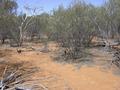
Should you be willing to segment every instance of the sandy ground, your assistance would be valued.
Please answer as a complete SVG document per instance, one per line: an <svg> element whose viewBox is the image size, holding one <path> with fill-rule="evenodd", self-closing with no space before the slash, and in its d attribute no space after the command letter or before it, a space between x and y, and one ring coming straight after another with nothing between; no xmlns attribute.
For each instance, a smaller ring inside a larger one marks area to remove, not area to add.
<svg viewBox="0 0 120 90"><path fill-rule="evenodd" d="M38 67L40 69L38 73L37 71L31 78L36 80L32 83L35 84L35 83L44 85L49 90L120 90L120 84L119 86L120 80L120 76L113 73L113 69L108 65L110 64L105 64L103 61L107 62L112 59L112 58L111 54L95 48L91 49L90 48L91 55L92 53L94 57L92 58L94 62L94 65L83 65L79 68L77 68L77 65L73 64L64 64L56 62L51 58L51 52L45 53L44 53L37 51L29 51L23 52L20 54L19 55L16 51L16 49L1 50L1 56L3 53L3 55L5 59L10 61L11 62L19 62L23 61L31 63L30 64L30 66ZM49 49L54 49L55 47L54 45L50 45ZM37 45L36 47L38 47Z"/></svg>

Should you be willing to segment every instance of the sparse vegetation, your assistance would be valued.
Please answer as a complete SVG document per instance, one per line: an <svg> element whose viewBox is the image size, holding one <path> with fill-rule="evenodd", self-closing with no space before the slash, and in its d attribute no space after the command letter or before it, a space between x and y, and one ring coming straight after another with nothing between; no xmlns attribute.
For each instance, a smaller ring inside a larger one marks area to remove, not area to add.
<svg viewBox="0 0 120 90"><path fill-rule="evenodd" d="M98 50L101 48L105 54L107 53L111 55L112 59L107 61L109 62L110 60L110 65L114 65L120 68L120 33L120 1L118 0L107 0L103 5L99 6L95 6L91 4L86 3L86 1L78 0L74 0L68 7L64 7L64 5L60 5L57 9L54 9L49 13L44 12L39 14L39 8L33 8L26 6L24 7L24 11L20 12L19 14L17 10L19 6L16 0L0 0L0 35L1 45L0 49L3 49L7 52L7 48L8 49L14 50L9 52L14 52L16 51L19 56L25 53L26 52L36 52L38 56L40 52L46 54L51 54L51 51L57 61L61 60L59 61L71 62L75 64L86 62L91 60L91 63L96 63L93 59L97 56L91 55L95 53L96 52L92 52L93 49ZM28 77L24 77L24 74L31 75L32 71L33 70L30 70L31 72L24 70L27 68L22 66L20 63L21 67L17 64L11 66L7 65L4 65L6 66L0 68L0 76L0 90L6 90L12 88L16 89L15 88L17 84L20 84L27 81L26 78ZM1 50L0 53L0 64L2 64L1 59L2 58L9 56L9 59L12 55L13 54L8 55L8 53L5 53ZM52 52L52 49L48 47L50 47L51 43L56 45L55 50L55 52ZM41 84L41 88L47 90L45 86ZM101 54L100 56L105 56Z"/></svg>

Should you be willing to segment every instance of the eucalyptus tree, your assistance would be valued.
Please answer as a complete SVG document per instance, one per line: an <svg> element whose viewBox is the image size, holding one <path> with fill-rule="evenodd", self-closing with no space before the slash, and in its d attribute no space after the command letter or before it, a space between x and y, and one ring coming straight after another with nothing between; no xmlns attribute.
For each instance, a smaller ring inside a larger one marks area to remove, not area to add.
<svg viewBox="0 0 120 90"><path fill-rule="evenodd" d="M15 14L18 6L17 5L16 1L14 0L1 0L0 5L0 15L8 15Z"/></svg>
<svg viewBox="0 0 120 90"><path fill-rule="evenodd" d="M94 24L98 30L98 32L97 32L99 36L103 39L106 44L109 44L108 40L109 41L111 39L115 39L119 38L118 39L120 38L119 35L120 35L119 32L119 16L120 18L119 14L120 14L119 12L120 8L120 4L119 0L108 0L108 2L106 2L103 6L95 8L96 9L96 13L95 11L94 15L91 15L92 18L91 19Z"/></svg>
<svg viewBox="0 0 120 90"><path fill-rule="evenodd" d="M120 1L118 0L109 0L108 5L108 9L109 7L108 11L109 11L112 24L111 25L112 29L112 33L114 33L114 37L112 38L118 39L119 43L120 41L120 27L119 29L120 25Z"/></svg>
<svg viewBox="0 0 120 90"><path fill-rule="evenodd" d="M53 14L50 19L53 20L53 26L54 32L58 33L57 34L55 38L57 39L58 44L64 48L64 53L67 58L71 58L75 59L81 57L81 48L84 47L88 47L90 44L92 40L95 35L95 31L96 31L94 23L93 24L91 20L90 13L91 11L89 10L90 6L83 2L76 2L78 3L74 3L66 9L62 6L61 6L56 10L53 12Z"/></svg>
<svg viewBox="0 0 120 90"><path fill-rule="evenodd" d="M12 16L13 18L16 13L17 8L17 4L15 0L1 0L0 5L0 28L1 26L0 31L0 37L3 44L4 44L5 39L9 37L7 36L10 36L10 31L12 22L10 21L14 21L10 19L12 19Z"/></svg>

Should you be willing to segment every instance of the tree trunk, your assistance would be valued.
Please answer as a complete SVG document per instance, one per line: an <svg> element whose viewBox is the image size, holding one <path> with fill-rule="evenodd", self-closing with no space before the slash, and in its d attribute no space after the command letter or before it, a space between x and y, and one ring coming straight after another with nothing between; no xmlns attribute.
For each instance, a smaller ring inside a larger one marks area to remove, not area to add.
<svg viewBox="0 0 120 90"><path fill-rule="evenodd" d="M5 42L5 38L2 38L1 41L3 45Z"/></svg>

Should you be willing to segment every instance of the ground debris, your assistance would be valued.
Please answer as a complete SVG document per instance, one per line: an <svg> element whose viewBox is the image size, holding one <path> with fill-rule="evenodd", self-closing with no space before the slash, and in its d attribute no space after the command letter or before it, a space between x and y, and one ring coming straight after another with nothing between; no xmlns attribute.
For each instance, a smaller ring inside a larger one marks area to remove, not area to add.
<svg viewBox="0 0 120 90"><path fill-rule="evenodd" d="M31 68L33 67L29 68L27 68L23 65L26 63L21 62L23 63L10 64L12 65L8 64L10 65L4 64L2 64L1 67L3 71L1 74L0 83L0 90L30 90L32 89L25 88L21 87L23 88L20 87L17 87L17 85L20 85L27 82L31 81L31 79L29 77L34 74L37 70L37 68Z"/></svg>
<svg viewBox="0 0 120 90"><path fill-rule="evenodd" d="M119 68L120 68L120 49L118 48L114 48L113 58L114 56L114 58L112 62L114 64Z"/></svg>

